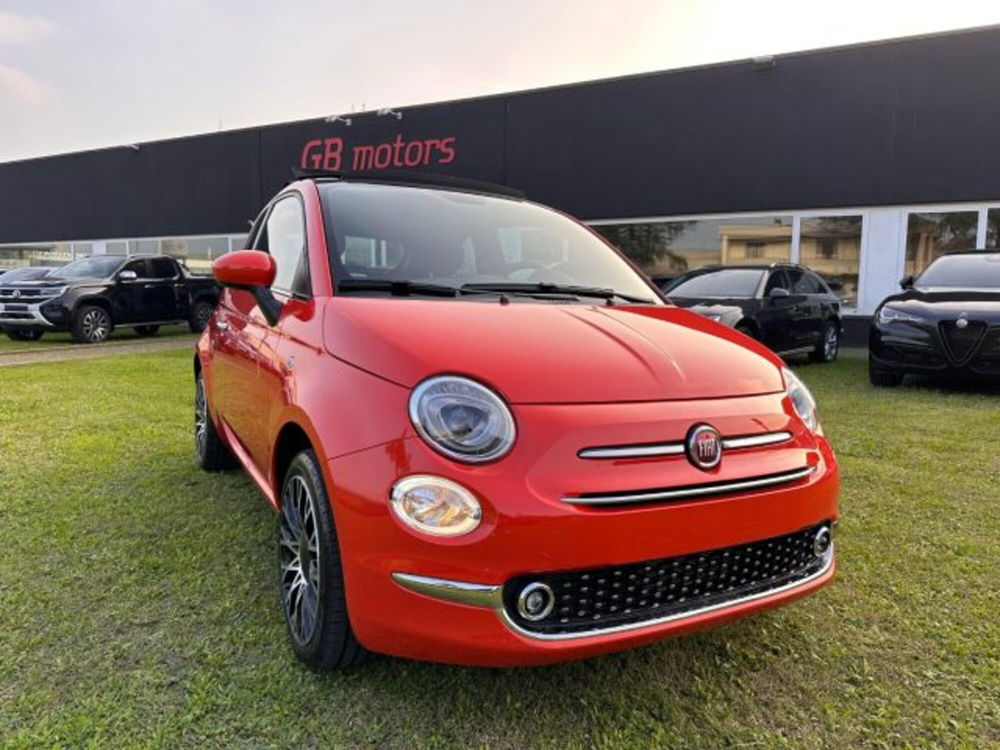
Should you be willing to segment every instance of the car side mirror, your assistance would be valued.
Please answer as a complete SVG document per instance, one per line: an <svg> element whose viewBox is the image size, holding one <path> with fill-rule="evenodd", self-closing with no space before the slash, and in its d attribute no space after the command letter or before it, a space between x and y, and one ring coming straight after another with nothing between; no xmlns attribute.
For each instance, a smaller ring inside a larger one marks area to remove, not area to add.
<svg viewBox="0 0 1000 750"><path fill-rule="evenodd" d="M137 272L130 270L124 270L119 273L117 277L119 281L132 281L138 278Z"/></svg>
<svg viewBox="0 0 1000 750"><path fill-rule="evenodd" d="M906 290L912 288L915 280L913 275L908 275L899 280L899 284L902 289Z"/></svg>
<svg viewBox="0 0 1000 750"><path fill-rule="evenodd" d="M790 297L790 290L780 287L776 287L771 289L768 295L768 299L773 302Z"/></svg>
<svg viewBox="0 0 1000 750"><path fill-rule="evenodd" d="M255 250L241 250L226 254L215 260L212 266L213 276L221 286L247 291L252 295L268 323L273 326L278 322L282 306L269 290L276 276L277 267L273 257L266 253Z"/></svg>

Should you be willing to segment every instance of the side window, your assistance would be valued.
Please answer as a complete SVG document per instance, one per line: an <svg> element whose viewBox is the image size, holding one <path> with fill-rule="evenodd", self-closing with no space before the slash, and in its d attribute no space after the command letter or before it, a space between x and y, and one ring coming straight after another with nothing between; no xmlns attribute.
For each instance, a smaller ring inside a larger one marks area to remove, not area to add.
<svg viewBox="0 0 1000 750"><path fill-rule="evenodd" d="M789 283L784 271L773 271L770 276L765 287L764 292L765 298L774 288L782 288L790 291Z"/></svg>
<svg viewBox="0 0 1000 750"><path fill-rule="evenodd" d="M300 200L294 196L287 196L274 204L256 244L257 248L271 254L277 264L277 271L272 290L290 294L311 294L311 285L309 277L304 214Z"/></svg>
<svg viewBox="0 0 1000 750"><path fill-rule="evenodd" d="M150 260L151 272L151 277L157 279L169 279L174 278L177 274L177 268L175 263L171 258L165 257L158 257Z"/></svg>
<svg viewBox="0 0 1000 750"><path fill-rule="evenodd" d="M129 263L123 267L122 271L133 271L139 279L145 278L149 277L146 266L146 260L137 260Z"/></svg>

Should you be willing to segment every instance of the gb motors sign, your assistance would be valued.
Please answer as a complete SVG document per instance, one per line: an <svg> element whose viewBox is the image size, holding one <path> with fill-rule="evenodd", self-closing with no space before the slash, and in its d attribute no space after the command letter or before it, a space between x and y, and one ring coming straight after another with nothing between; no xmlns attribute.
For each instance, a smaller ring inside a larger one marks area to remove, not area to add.
<svg viewBox="0 0 1000 750"><path fill-rule="evenodd" d="M373 143L350 144L341 136L311 139L305 142L301 149L300 166L305 169L319 169L333 171L372 171L390 168L397 169L433 165L448 165L456 159L457 138L453 135L411 140L405 139L400 133L390 140Z"/></svg>

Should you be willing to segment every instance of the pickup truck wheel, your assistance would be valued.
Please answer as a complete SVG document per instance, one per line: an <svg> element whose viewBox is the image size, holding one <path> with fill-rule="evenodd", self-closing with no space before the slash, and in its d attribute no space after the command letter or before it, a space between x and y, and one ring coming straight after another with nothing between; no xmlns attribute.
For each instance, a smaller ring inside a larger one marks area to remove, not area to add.
<svg viewBox="0 0 1000 750"><path fill-rule="evenodd" d="M214 303L206 300L197 301L191 311L191 316L189 320L189 327L192 333L200 333L204 331L210 319L215 307Z"/></svg>
<svg viewBox="0 0 1000 750"><path fill-rule="evenodd" d="M235 461L231 453L223 443L218 433L209 411L203 378L200 372L196 376L195 412L195 445L198 464L205 471L218 471L234 467Z"/></svg>
<svg viewBox="0 0 1000 750"><path fill-rule="evenodd" d="M817 345L814 351L810 353L810 357L814 362L829 363L835 361L839 352L840 334L839 328L834 321L829 321L824 325L822 339Z"/></svg>
<svg viewBox="0 0 1000 750"><path fill-rule="evenodd" d="M10 340L21 342L37 341L41 339L45 331L28 329L24 330L11 328L8 328L4 331Z"/></svg>
<svg viewBox="0 0 1000 750"><path fill-rule="evenodd" d="M77 310L72 319L71 334L74 340L80 343L101 343L109 337L113 330L113 323L110 315L103 307L92 305L83 305Z"/></svg>
<svg viewBox="0 0 1000 750"><path fill-rule="evenodd" d="M155 335L160 329L160 325L142 325L140 326L135 326L134 329L135 333L140 336L146 337Z"/></svg>
<svg viewBox="0 0 1000 750"><path fill-rule="evenodd" d="M347 668L361 663L368 654L356 639L349 622L338 541L330 504L317 457L311 449L296 454L285 474L282 484L279 553L281 598L291 645L298 658L311 668L322 671Z"/></svg>

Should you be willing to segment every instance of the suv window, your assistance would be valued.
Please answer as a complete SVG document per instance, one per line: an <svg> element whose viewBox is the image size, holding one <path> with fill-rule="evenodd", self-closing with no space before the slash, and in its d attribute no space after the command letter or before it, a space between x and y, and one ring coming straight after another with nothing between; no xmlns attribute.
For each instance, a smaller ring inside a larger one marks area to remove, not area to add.
<svg viewBox="0 0 1000 750"><path fill-rule="evenodd" d="M791 282L791 290L793 294L801 294L805 295L814 294L818 294L822 291L816 277L809 273L799 269L792 269L788 271Z"/></svg>
<svg viewBox="0 0 1000 750"><path fill-rule="evenodd" d="M791 291L790 288L789 282L784 271L773 271L769 277L764 290L764 294L765 298L774 288L782 288Z"/></svg>
<svg viewBox="0 0 1000 750"><path fill-rule="evenodd" d="M271 290L292 294L311 295L311 286L309 276L304 214L301 203L296 196L287 196L274 204L267 218L266 224L257 241L257 249L268 252L274 259L278 269Z"/></svg>
<svg viewBox="0 0 1000 750"><path fill-rule="evenodd" d="M151 270L151 277L158 279L169 279L174 278L177 274L177 268L175 263L171 258L165 257L152 258L150 262Z"/></svg>

